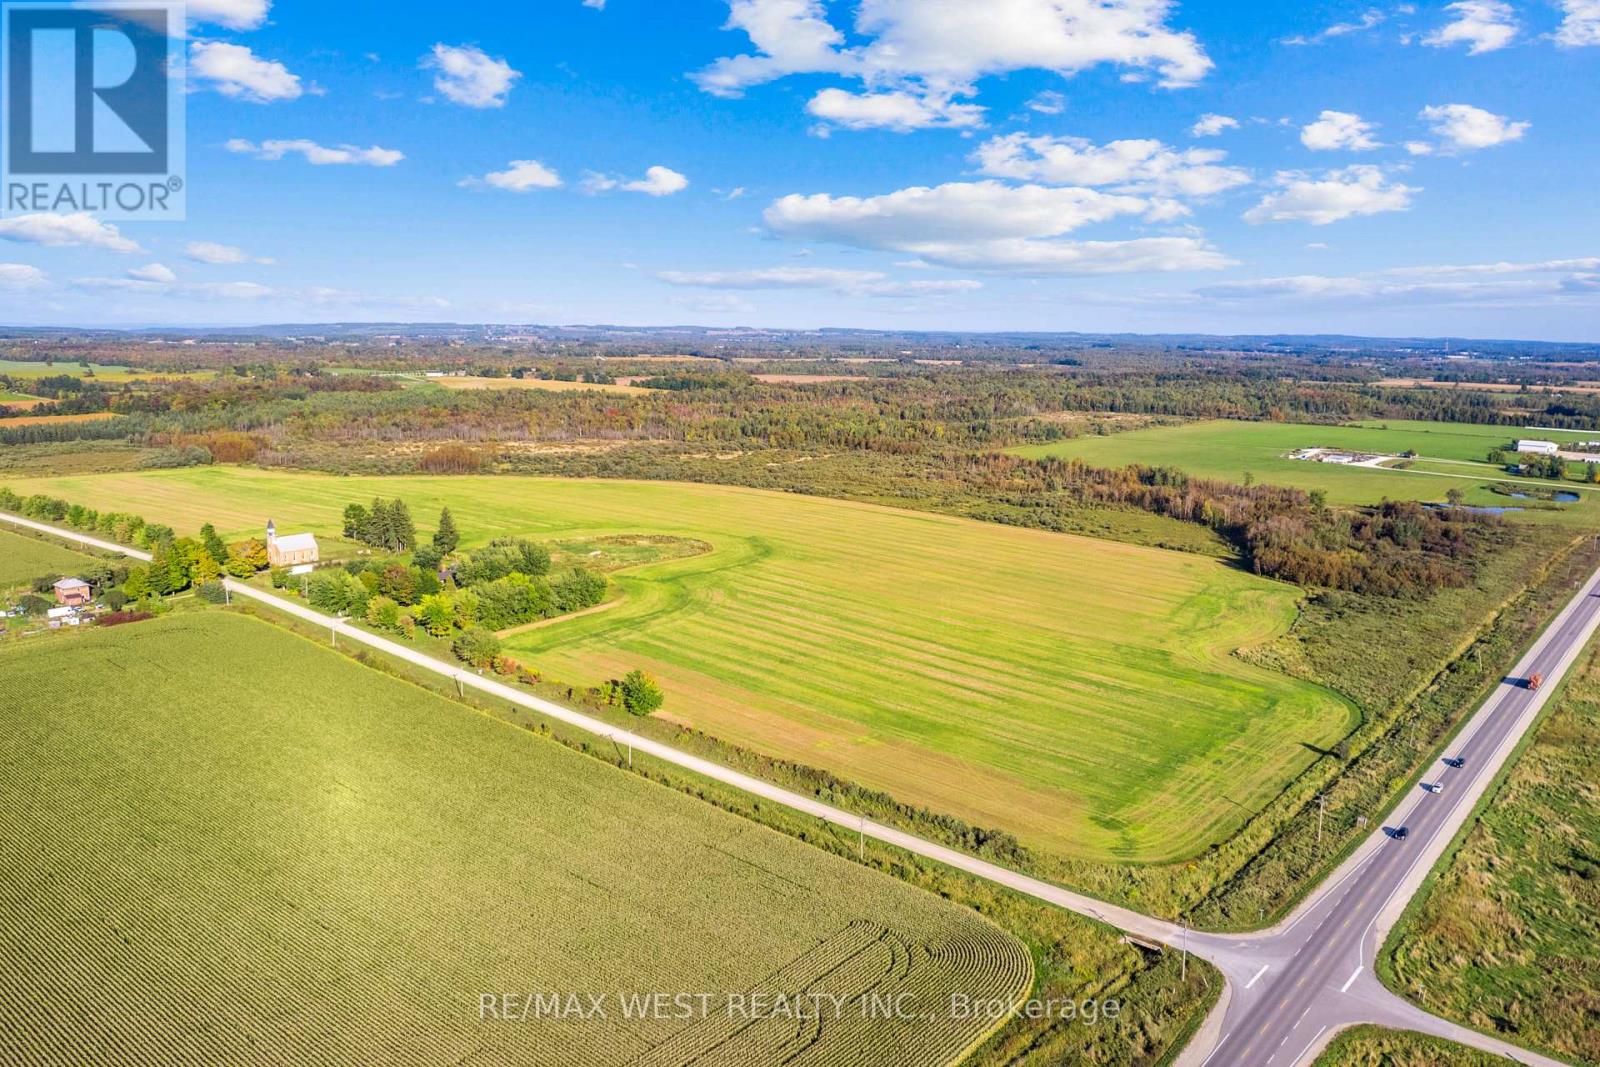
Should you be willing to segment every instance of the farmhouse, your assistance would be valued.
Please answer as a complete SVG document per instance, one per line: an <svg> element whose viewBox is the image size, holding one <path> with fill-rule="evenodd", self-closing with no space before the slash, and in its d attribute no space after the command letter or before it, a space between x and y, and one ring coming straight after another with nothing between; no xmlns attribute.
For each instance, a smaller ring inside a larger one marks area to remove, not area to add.
<svg viewBox="0 0 1600 1067"><path fill-rule="evenodd" d="M1558 451L1558 445L1554 442L1539 440L1517 440L1516 451L1522 453L1545 455L1555 455Z"/></svg>
<svg viewBox="0 0 1600 1067"><path fill-rule="evenodd" d="M303 533L278 537L274 522L269 519L266 528L266 541L269 567L282 567L316 563L319 559L319 547L313 534Z"/></svg>
<svg viewBox="0 0 1600 1067"><path fill-rule="evenodd" d="M89 604L92 599L92 591L89 584L78 578L63 578L53 584L53 591L58 604L70 608L80 607Z"/></svg>

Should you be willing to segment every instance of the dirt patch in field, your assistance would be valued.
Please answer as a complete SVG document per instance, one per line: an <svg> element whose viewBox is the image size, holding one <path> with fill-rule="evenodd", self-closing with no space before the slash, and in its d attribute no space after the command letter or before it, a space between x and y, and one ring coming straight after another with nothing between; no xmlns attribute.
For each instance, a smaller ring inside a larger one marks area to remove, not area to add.
<svg viewBox="0 0 1600 1067"><path fill-rule="evenodd" d="M429 383L460 391L495 390L514 390L518 389L557 392L606 392L624 395L638 395L650 392L620 382L616 384L522 378L495 378L451 377L425 378Z"/></svg>
<svg viewBox="0 0 1600 1067"><path fill-rule="evenodd" d="M756 380L773 384L807 384L833 382L864 381L869 380L868 376L862 375L791 374L758 374L753 376Z"/></svg>

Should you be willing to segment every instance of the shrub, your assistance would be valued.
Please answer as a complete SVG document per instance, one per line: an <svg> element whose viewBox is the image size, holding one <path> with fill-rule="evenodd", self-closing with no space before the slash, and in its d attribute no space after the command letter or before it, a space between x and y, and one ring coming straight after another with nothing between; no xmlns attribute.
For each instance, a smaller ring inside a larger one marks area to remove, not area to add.
<svg viewBox="0 0 1600 1067"><path fill-rule="evenodd" d="M370 625L389 630L398 630L401 616L398 603L391 598L383 596L375 596L369 600L366 612L366 620Z"/></svg>
<svg viewBox="0 0 1600 1067"><path fill-rule="evenodd" d="M500 640L493 633L480 627L475 627L459 634L452 643L452 650L457 657L472 666L482 668L491 666L501 650Z"/></svg>
<svg viewBox="0 0 1600 1067"><path fill-rule="evenodd" d="M656 711L663 705L665 697L657 682L649 675L635 668L622 679L620 686L623 704L627 711L635 715L644 716Z"/></svg>

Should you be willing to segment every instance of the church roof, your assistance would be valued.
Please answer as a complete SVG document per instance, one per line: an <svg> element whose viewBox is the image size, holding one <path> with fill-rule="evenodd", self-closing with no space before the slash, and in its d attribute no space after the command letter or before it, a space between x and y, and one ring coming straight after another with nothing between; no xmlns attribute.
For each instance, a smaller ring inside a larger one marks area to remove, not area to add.
<svg viewBox="0 0 1600 1067"><path fill-rule="evenodd" d="M275 542L277 549L281 552L291 552L317 549L317 541L312 533L301 533L277 537Z"/></svg>

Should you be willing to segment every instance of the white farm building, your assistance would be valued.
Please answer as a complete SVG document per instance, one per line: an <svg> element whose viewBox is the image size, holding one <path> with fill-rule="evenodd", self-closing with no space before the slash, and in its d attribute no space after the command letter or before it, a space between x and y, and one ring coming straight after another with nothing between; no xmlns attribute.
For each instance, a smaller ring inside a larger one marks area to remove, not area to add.
<svg viewBox="0 0 1600 1067"><path fill-rule="evenodd" d="M1539 440L1517 440L1516 451L1522 453L1545 455L1554 455L1558 453L1558 445L1554 442Z"/></svg>

